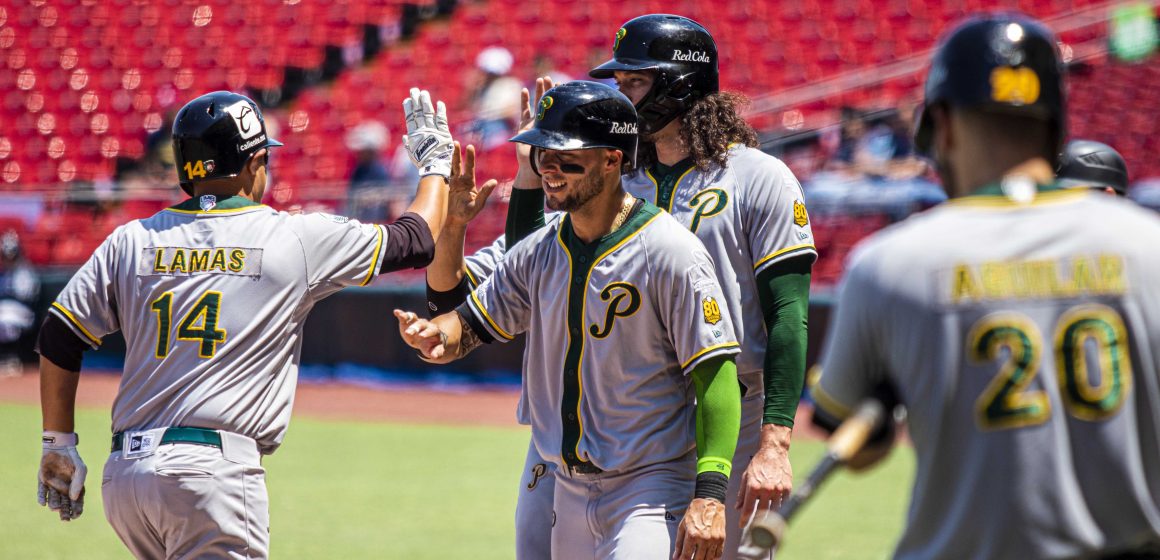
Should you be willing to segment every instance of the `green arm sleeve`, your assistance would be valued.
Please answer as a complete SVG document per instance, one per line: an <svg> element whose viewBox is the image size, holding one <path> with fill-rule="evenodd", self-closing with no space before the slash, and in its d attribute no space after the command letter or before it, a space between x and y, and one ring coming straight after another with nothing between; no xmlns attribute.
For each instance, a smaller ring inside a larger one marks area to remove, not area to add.
<svg viewBox="0 0 1160 560"><path fill-rule="evenodd" d="M757 287L768 335L764 364L764 383L765 397L763 423L792 427L804 382L807 342L807 332L811 260L807 257L799 257L768 267L757 276Z"/></svg>
<svg viewBox="0 0 1160 560"><path fill-rule="evenodd" d="M509 249L521 240L545 225L544 207L545 201L545 195L542 189L527 190L527 189L512 189L510 197L505 227L505 247Z"/></svg>
<svg viewBox="0 0 1160 560"><path fill-rule="evenodd" d="M731 356L706 360L694 367L690 374L695 386L697 402L695 423L696 427L697 473L716 472L728 477L732 468L731 463L736 447L740 426L741 398L736 366Z"/></svg>

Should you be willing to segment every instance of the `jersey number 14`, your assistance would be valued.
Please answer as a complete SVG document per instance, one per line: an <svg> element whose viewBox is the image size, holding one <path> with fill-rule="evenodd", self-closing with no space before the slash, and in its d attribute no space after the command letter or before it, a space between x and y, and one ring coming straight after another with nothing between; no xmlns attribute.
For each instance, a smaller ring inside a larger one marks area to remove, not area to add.
<svg viewBox="0 0 1160 560"><path fill-rule="evenodd" d="M183 318L178 326L176 334L179 341L193 341L199 343L199 358L212 358L216 351L217 344L226 341L226 330L218 328L219 311L221 306L222 294L216 291L206 291ZM152 311L156 313L158 329L155 356L160 359L166 357L170 350L170 344L173 304L174 296L173 292L165 292L151 304Z"/></svg>

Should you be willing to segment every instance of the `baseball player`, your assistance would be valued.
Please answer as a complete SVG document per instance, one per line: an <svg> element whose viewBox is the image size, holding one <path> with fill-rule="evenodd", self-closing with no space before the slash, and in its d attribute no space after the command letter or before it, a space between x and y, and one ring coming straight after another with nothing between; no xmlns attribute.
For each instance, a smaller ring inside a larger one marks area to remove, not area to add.
<svg viewBox="0 0 1160 560"><path fill-rule="evenodd" d="M758 150L756 132L738 115L742 97L718 90L718 53L712 36L702 25L681 16L654 14L631 19L615 34L612 59L590 71L591 78L614 78L621 92L633 101L640 116L642 145L636 171L624 176L625 189L633 195L652 201L697 235L711 255L743 348L736 365L744 393L741 431L731 478L729 518L725 558L734 558L743 528L758 508L775 508L792 489L792 471L788 456L794 418L804 379L810 271L816 252L801 185L781 161ZM517 230L515 240L538 226L543 196L523 154L508 212L524 214L507 222ZM537 459L530 454L524 477L537 475Z"/></svg>
<svg viewBox="0 0 1160 560"><path fill-rule="evenodd" d="M427 93L413 89L405 105L409 132L428 141L407 144L424 172L414 202L397 222L381 227L324 214L288 215L259 204L266 186L270 148L282 145L268 136L261 112L249 98L223 90L198 97L183 107L173 124L173 145L182 188L192 198L146 219L132 221L113 232L56 298L40 334L44 453L39 472L39 500L68 520L82 514L86 468L76 449L73 410L83 350L97 347L105 335L122 330L127 344L125 366L112 413L112 450L105 465L102 492L107 519L129 550L138 558L265 558L268 553L268 507L261 456L275 452L286 433L295 387L303 324L314 303L346 286L366 285L378 274L429 263L448 203L447 177L457 178L451 137L428 132L446 119L442 102L435 110ZM454 188L451 199L479 194Z"/></svg>
<svg viewBox="0 0 1160 560"><path fill-rule="evenodd" d="M1060 166L1057 172L1060 185L1064 187L1088 187L1120 196L1126 196L1128 184L1128 176L1126 163L1121 155L1112 147L1096 141L1076 139L1068 143L1060 159Z"/></svg>
<svg viewBox="0 0 1160 560"><path fill-rule="evenodd" d="M690 232L654 205L625 193L619 180L624 165L631 165L637 146L637 116L630 101L611 87L592 82L571 82L545 92L533 127L512 139L532 146L535 172L541 175L550 208L568 213L511 248L491 275L458 308L428 321L398 310L402 337L431 361L443 363L461 358L482 342L506 341L526 331L525 388L534 444L539 455L557 464L550 557L617 559L719 558L725 534L724 501L740 418L740 391L732 358L739 350L708 253Z"/></svg>
<svg viewBox="0 0 1160 560"><path fill-rule="evenodd" d="M1157 558L1160 553L1160 363L1154 350L1160 347L1160 265L1155 258L1160 222L1154 214L1122 200L1081 189L1062 189L1052 174L1065 134L1064 83L1055 36L1039 22L1015 13L970 18L941 41L928 76L915 147L933 156L950 201L872 236L851 256L826 344L821 377L814 390L821 422L832 426L870 394L893 395L908 407L909 432L917 457L917 469L906 527L894 555L903 559ZM875 460L893 438L883 438L858 460Z"/></svg>

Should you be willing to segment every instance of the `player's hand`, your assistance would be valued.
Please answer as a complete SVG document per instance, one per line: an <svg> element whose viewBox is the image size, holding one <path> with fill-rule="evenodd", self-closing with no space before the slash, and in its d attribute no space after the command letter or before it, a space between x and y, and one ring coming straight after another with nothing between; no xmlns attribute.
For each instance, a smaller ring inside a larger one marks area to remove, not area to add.
<svg viewBox="0 0 1160 560"><path fill-rule="evenodd" d="M419 317L414 313L395 309L393 314L398 318L400 334L406 343L419 351L422 357L429 359L437 359L443 356L446 351L446 335L432 322Z"/></svg>
<svg viewBox="0 0 1160 560"><path fill-rule="evenodd" d="M521 89L521 104L522 108L518 132L522 133L533 128L539 107L539 103L546 91L554 87L553 81L548 75L536 79L536 95L533 101L527 88ZM526 144L518 143L516 147L518 168L516 179L513 183L513 188L535 189L542 188L541 182L532 169L530 160L531 146Z"/></svg>
<svg viewBox="0 0 1160 560"><path fill-rule="evenodd" d="M480 188L476 189L475 166L475 147L469 144L464 151L458 142L454 142L450 169L448 203L447 215L445 225L464 226L477 216L485 206L488 199L499 183L493 179L488 181Z"/></svg>
<svg viewBox="0 0 1160 560"><path fill-rule="evenodd" d="M451 170L452 138L449 129L444 102L440 101L433 107L429 91L410 88L410 98L403 100L403 107L407 130L407 134L403 136L403 142L412 162L419 170L420 176L439 175L448 178Z"/></svg>
<svg viewBox="0 0 1160 560"><path fill-rule="evenodd" d="M694 498L679 525L672 560L718 560L722 555L726 532L725 523L725 505L715 499L705 498Z"/></svg>
<svg viewBox="0 0 1160 560"><path fill-rule="evenodd" d="M76 449L78 439L75 433L45 431L42 437L42 457L38 474L38 503L43 506L47 505L50 510L58 512L62 521L70 521L82 515L85 490L84 486L87 470Z"/></svg>
<svg viewBox="0 0 1160 560"><path fill-rule="evenodd" d="M737 506L741 510L740 527L745 528L755 511L776 509L791 494L793 487L792 467L788 455L789 428L779 426L767 425L763 427L763 443L750 462L742 476ZM779 433L773 438L766 437L774 431Z"/></svg>

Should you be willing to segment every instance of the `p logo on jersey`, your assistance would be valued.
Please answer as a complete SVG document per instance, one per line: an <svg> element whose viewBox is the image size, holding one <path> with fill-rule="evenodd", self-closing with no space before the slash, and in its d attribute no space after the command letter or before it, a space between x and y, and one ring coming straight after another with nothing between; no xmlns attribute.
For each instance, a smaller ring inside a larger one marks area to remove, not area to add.
<svg viewBox="0 0 1160 560"><path fill-rule="evenodd" d="M720 308L718 302L711 296L705 298L702 303L703 316L707 324L715 325L722 319Z"/></svg>
<svg viewBox="0 0 1160 560"><path fill-rule="evenodd" d="M594 338L601 339L608 337L617 318L628 318L639 310L641 303L641 296L639 290L629 282L612 282L600 292L600 300L609 302L605 315L603 326L591 325L589 331Z"/></svg>
<svg viewBox="0 0 1160 560"><path fill-rule="evenodd" d="M793 223L799 227L805 227L809 222L806 206L800 201L795 200L793 206Z"/></svg>

